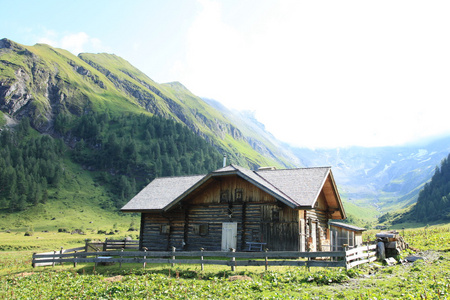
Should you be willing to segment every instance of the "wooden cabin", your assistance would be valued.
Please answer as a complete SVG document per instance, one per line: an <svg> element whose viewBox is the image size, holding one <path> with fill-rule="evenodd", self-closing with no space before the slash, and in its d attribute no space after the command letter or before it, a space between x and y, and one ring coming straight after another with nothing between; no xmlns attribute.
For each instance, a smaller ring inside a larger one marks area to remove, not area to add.
<svg viewBox="0 0 450 300"><path fill-rule="evenodd" d="M362 234L367 229L355 226L348 224L336 222L329 222L331 234L330 239L331 239L332 251L344 251L346 244L349 249L354 248L362 245L363 241Z"/></svg>
<svg viewBox="0 0 450 300"><path fill-rule="evenodd" d="M201 248L212 251L217 250L227 251L230 247L240 251L260 250L267 248L272 251L330 251L331 245L328 219L346 219L345 212L330 167L286 169L281 170L265 169L253 171L234 165L230 165L205 175L158 178L154 180L125 205L120 211L141 213L140 248L163 251L176 247L179 251L193 251Z"/></svg>

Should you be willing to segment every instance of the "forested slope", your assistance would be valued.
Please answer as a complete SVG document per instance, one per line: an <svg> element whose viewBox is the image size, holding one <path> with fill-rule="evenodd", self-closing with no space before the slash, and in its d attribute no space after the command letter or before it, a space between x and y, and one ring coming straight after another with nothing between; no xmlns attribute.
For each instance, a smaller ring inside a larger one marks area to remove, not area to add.
<svg viewBox="0 0 450 300"><path fill-rule="evenodd" d="M420 191L418 200L412 211L412 219L418 222L430 222L439 220L450 221L450 155L445 159L444 159L439 167L437 167L431 181L424 186L423 190Z"/></svg>

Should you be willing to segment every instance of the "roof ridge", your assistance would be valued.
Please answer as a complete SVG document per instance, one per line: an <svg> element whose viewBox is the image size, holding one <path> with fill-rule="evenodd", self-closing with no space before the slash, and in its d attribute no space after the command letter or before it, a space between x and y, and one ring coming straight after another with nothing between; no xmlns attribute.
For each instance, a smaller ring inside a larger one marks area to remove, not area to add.
<svg viewBox="0 0 450 300"><path fill-rule="evenodd" d="M262 170L256 170L253 172L262 172L285 171L299 170L310 169L326 169L326 168L330 169L333 167L329 166L319 166L315 167L302 167L292 168L280 169Z"/></svg>
<svg viewBox="0 0 450 300"><path fill-rule="evenodd" d="M181 175L167 176L155 177L154 180L158 179L162 179L177 178L185 178L190 177L203 176L203 177L209 174L198 174L196 175Z"/></svg>

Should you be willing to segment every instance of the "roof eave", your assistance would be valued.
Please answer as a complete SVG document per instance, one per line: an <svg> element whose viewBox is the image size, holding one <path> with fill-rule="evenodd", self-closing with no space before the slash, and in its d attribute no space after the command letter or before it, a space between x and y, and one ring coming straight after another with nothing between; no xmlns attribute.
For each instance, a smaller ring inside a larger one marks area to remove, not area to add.
<svg viewBox="0 0 450 300"><path fill-rule="evenodd" d="M184 198L200 186L207 181L212 177L210 172L210 174L209 174L205 176L200 180L192 186L179 196L170 203L163 208L162 211L168 211Z"/></svg>
<svg viewBox="0 0 450 300"><path fill-rule="evenodd" d="M124 213L145 213L160 212L163 210L161 209L121 209L120 211Z"/></svg>
<svg viewBox="0 0 450 300"><path fill-rule="evenodd" d="M326 175L324 177L316 194L313 203L311 205L312 208L314 208L321 192L322 191L326 181L328 177L331 173L331 167L328 167L328 169Z"/></svg>
<svg viewBox="0 0 450 300"><path fill-rule="evenodd" d="M173 201L163 208L163 211L168 211L184 198L206 182L211 178L216 177L235 175L239 176L249 182L261 189L292 209L299 209L299 205L292 200L284 198L282 195L275 193L269 189L261 185L237 169L223 172L212 172L207 175L190 188L187 190Z"/></svg>
<svg viewBox="0 0 450 300"><path fill-rule="evenodd" d="M293 209L298 209L300 205L291 199L287 199L283 197L284 196L276 193L275 193L269 189L268 189L252 179L241 172L238 171L238 175L249 182L261 189L281 202L286 205Z"/></svg>
<svg viewBox="0 0 450 300"><path fill-rule="evenodd" d="M344 209L343 204L338 191L337 186L335 182L334 177L330 168L329 175L331 179L332 184L335 191L336 196L338 203L340 212L341 212L342 219L345 220L347 217Z"/></svg>
<svg viewBox="0 0 450 300"><path fill-rule="evenodd" d="M338 204L338 208L341 214L341 218L342 220L346 219L346 215L345 210L344 210L342 201L340 198L339 192L338 192L336 183L335 182L334 177L332 174L331 167L328 167L328 170L321 184L317 194L314 201L311 206L313 208L315 205L319 197L321 191L322 191L328 177L330 177L331 182Z"/></svg>

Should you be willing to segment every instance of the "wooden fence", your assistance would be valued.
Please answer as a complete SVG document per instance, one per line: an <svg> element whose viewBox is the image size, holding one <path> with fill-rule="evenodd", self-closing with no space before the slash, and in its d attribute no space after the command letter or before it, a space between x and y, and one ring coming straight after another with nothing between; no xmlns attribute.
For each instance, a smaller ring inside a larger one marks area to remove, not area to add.
<svg viewBox="0 0 450 300"><path fill-rule="evenodd" d="M84 247L71 249L59 252L57 251L37 254L33 254L32 263L33 267L45 265L53 265L67 263L71 263L75 266L79 263L115 263L119 263L121 267L123 263L141 263L145 269L146 264L158 263L159 264L194 264L201 265L202 270L206 264L230 266L233 272L239 266L265 266L266 271L269 266L294 266L317 267L344 267L348 269L361 264L370 262L376 260L376 245L369 245L346 251L322 252L273 251L257 252L236 252L232 248L230 252L216 251L191 251L187 252L181 251L163 251L118 251L98 251L92 252L80 251Z"/></svg>
<svg viewBox="0 0 450 300"><path fill-rule="evenodd" d="M92 241L86 240L85 243L85 250L86 252L93 251L101 251L99 250L106 251L112 249L132 249L136 250L139 249L139 240L127 240L129 239L115 240L106 238L104 242L98 241Z"/></svg>

